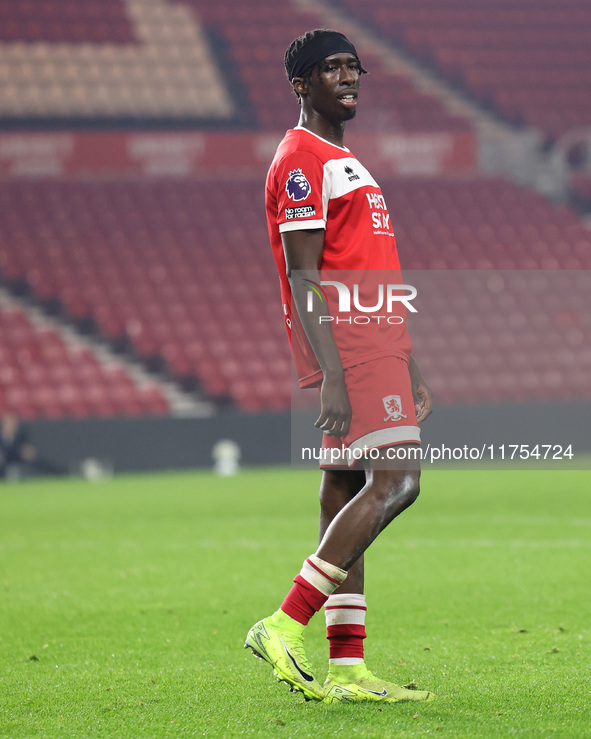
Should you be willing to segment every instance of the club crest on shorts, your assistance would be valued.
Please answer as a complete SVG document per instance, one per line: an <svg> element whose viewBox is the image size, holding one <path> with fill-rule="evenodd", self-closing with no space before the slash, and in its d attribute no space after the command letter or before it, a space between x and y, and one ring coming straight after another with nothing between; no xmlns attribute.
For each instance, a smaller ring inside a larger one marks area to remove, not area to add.
<svg viewBox="0 0 591 739"><path fill-rule="evenodd" d="M400 420L402 418L407 418L407 414L402 413L401 397L398 395L385 396L382 400L387 414L387 417L382 420L387 421L391 421L395 422Z"/></svg>
<svg viewBox="0 0 591 739"><path fill-rule="evenodd" d="M305 175L303 173L301 168L289 171L289 176L286 182L286 191L289 197L295 201L300 201L305 199L311 194L311 186Z"/></svg>

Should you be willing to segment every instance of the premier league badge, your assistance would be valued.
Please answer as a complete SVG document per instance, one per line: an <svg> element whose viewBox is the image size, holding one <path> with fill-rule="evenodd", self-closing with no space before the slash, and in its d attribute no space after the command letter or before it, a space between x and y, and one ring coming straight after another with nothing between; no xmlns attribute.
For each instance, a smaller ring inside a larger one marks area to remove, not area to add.
<svg viewBox="0 0 591 739"><path fill-rule="evenodd" d="M403 418L407 418L407 414L403 414L402 411L401 399L399 395L391 395L383 398L383 402L387 415L388 416L382 420L396 422Z"/></svg>
<svg viewBox="0 0 591 739"><path fill-rule="evenodd" d="M301 168L289 172L289 176L286 182L286 191L289 197L295 201L300 201L305 199L311 194L311 186L306 177L303 173Z"/></svg>

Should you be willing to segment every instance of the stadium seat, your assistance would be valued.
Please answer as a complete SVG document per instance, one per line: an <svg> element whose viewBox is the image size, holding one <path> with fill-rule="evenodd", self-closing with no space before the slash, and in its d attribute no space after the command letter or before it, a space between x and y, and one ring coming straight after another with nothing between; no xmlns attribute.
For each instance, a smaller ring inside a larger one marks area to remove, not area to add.
<svg viewBox="0 0 591 739"><path fill-rule="evenodd" d="M361 4L351 0L344 0L342 4L352 16L368 24L376 34L404 47L406 51L435 68L440 75L457 85L510 122L538 129L550 140L555 140L575 126L591 124L591 109L588 92L591 82L591 55L589 44L591 29L591 7L586 0L571 0L565 8L564 0L547 0L543 3L506 0L483 0L477 3L469 0L400 0L394 4L386 0L369 0Z"/></svg>
<svg viewBox="0 0 591 739"><path fill-rule="evenodd" d="M173 377L193 380L209 398L230 401L247 410L274 409L290 405L290 358L281 311L275 269L268 244L258 181L196 181L188 178L94 182L8 181L0 183L0 202L10 218L0 225L0 263L6 280L27 281L37 298L58 300L74 320L94 318L100 332L111 340L125 340L144 360L159 357ZM402 264L409 270L458 269L590 269L591 245L587 229L571 209L555 206L542 196L501 179L416 178L385 179L381 185L394 222ZM423 357L437 350L439 332L461 327L456 350L470 347L484 373L467 373L453 363L435 362L428 373L444 400L468 402L534 397L566 392L563 382L557 390L538 379L527 387L514 367L499 379L495 362L484 350L501 339L503 322L489 322L496 309L489 295L479 295L472 306L459 298L450 316L445 296L435 296L442 320L426 320L410 330ZM106 369L82 351L74 359L58 337L48 332L37 349L21 332L20 344L10 350L34 358L38 350L43 361L56 369L47 372L53 383L73 384L67 368L71 368L77 387L98 387L83 413L164 412L164 402L150 391L132 391L133 384L120 370ZM521 334L524 347L543 343L548 320L571 321L570 312L586 327L590 316L580 298L567 312L551 313L532 331ZM532 362L542 367L531 376L541 378L552 359L532 354ZM100 387L112 389L117 399L100 403ZM213 216L225 202L224 229ZM89 237L88 225L102 222L101 231ZM575 337L576 351L582 351L586 328L581 336ZM529 303L518 308L526 317L534 310ZM567 377L579 371L572 364ZM127 400L120 386L128 385Z"/></svg>
<svg viewBox="0 0 591 739"><path fill-rule="evenodd" d="M55 329L38 326L30 321L25 310L14 304L8 305L4 303L0 305L0 357L2 364L0 375L0 412L11 411L26 419L123 415L129 413L130 401L133 413L159 415L169 412L168 404L157 386L151 384L148 388L139 387L122 364L104 364L97 359L92 350L79 342L70 340L66 343ZM122 388L125 398L116 403L117 394L115 387Z"/></svg>

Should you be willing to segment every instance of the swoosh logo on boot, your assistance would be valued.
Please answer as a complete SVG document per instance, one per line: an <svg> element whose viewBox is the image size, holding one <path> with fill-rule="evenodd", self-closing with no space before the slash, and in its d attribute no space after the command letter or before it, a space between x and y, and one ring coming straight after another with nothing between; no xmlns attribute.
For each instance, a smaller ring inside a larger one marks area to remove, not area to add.
<svg viewBox="0 0 591 739"><path fill-rule="evenodd" d="M292 656L282 639L281 642L287 655L293 664L296 669L304 680L308 682L314 682L314 677L308 674L302 670L293 656Z"/></svg>
<svg viewBox="0 0 591 739"><path fill-rule="evenodd" d="M361 690L364 692L369 693L375 695L379 697L386 697L388 694L385 688L384 690L383 688L382 692L378 692L364 689L363 688L359 688L359 690Z"/></svg>
<svg viewBox="0 0 591 739"><path fill-rule="evenodd" d="M271 662L267 652L263 644L262 639L263 637L269 640L267 632L264 626L262 624L257 632L252 632L252 637L256 644L257 645L260 656L264 658L266 661Z"/></svg>

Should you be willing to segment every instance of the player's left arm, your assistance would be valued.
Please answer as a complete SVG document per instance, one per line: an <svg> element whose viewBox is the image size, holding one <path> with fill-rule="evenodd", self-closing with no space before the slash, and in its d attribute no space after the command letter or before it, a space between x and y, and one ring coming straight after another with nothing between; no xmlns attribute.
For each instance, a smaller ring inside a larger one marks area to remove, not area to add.
<svg viewBox="0 0 591 739"><path fill-rule="evenodd" d="M431 414L433 407L433 402L432 393L429 387L423 378L416 362L411 355L409 362L409 370L411 379L413 396L414 397L417 422L422 422Z"/></svg>

